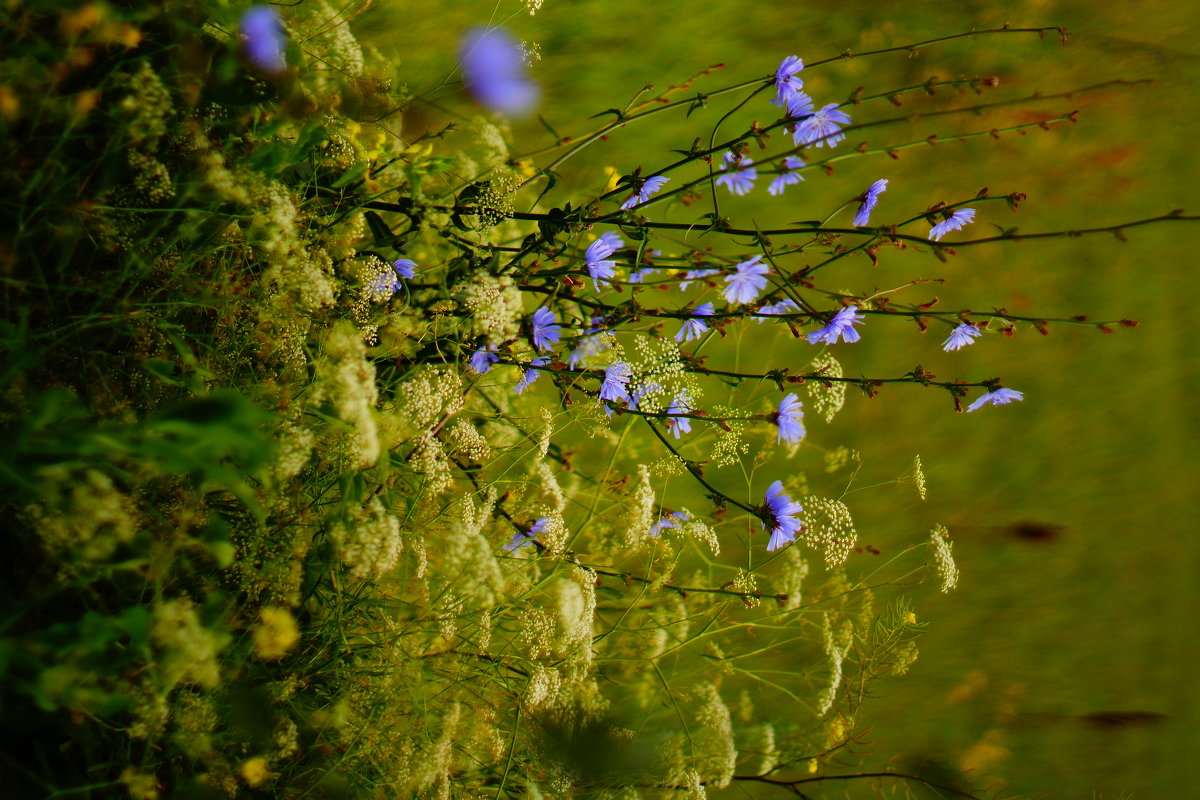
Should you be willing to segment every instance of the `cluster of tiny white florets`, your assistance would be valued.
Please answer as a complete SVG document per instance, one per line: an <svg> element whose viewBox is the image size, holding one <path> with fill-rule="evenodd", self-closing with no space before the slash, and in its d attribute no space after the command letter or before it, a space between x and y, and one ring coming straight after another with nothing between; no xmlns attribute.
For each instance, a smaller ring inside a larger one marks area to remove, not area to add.
<svg viewBox="0 0 1200 800"><path fill-rule="evenodd" d="M811 405L815 413L823 416L827 423L831 421L838 411L843 407L846 393L846 383L841 381L833 381L827 386L818 378L812 378L807 381ZM810 372L833 378L839 378L844 376L842 365L827 351L813 359L809 366Z"/></svg>
<svg viewBox="0 0 1200 800"><path fill-rule="evenodd" d="M453 483L453 466L440 440L427 430L417 436L408 462L413 472L421 478L421 492L430 498L445 492Z"/></svg>
<svg viewBox="0 0 1200 800"><path fill-rule="evenodd" d="M779 756L774 726L768 722L756 727L754 740L749 750L759 757L757 768L754 774L765 775L771 772L777 764Z"/></svg>
<svg viewBox="0 0 1200 800"><path fill-rule="evenodd" d="M711 457L717 466L727 466L737 463L740 458L749 451L749 444L744 438L745 423L737 420L729 420L724 428L719 429L712 446ZM738 410L724 406L717 406L712 409L712 416L726 418L742 414Z"/></svg>
<svg viewBox="0 0 1200 800"><path fill-rule="evenodd" d="M413 377L407 380L398 387L396 408L402 411L406 423L418 430L428 430L438 421L459 412L463 406L463 390L461 377L457 371L442 367L428 367L421 370Z"/></svg>
<svg viewBox="0 0 1200 800"><path fill-rule="evenodd" d="M823 614L823 644L825 653L829 659L831 675L830 684L823 692L818 703L818 714L823 717L832 707L843 679L843 666L845 658L853 642L853 628L849 620L844 620L835 632L829 613Z"/></svg>
<svg viewBox="0 0 1200 800"><path fill-rule="evenodd" d="M694 406L700 399L701 390L693 375L686 370L681 358L679 347L670 339L640 336L635 339L634 352L628 358L632 371L630 390L638 392L638 409L653 413L660 413L667 410L672 400L681 393L686 393L689 402Z"/></svg>
<svg viewBox="0 0 1200 800"><path fill-rule="evenodd" d="M354 326L343 323L328 330L323 345L323 353L316 361L316 380L313 394L309 398L310 406L318 407L326 401L332 404L337 415L349 428L348 435L341 439L342 454L349 462L358 467L370 466L378 460L380 453L380 443L374 409L378 399L375 368L366 358L366 347L359 332Z"/></svg>
<svg viewBox="0 0 1200 800"><path fill-rule="evenodd" d="M638 483L633 495L629 498L622 524L625 530L624 541L627 546L636 546L646 539L655 520L656 496L652 486L649 469L643 465L638 466Z"/></svg>
<svg viewBox="0 0 1200 800"><path fill-rule="evenodd" d="M117 81L128 93L117 106L118 110L129 117L122 127L128 132L135 144L153 152L159 140L167 131L168 121L173 109L171 97L160 77L153 71L148 60L141 60L137 72L132 74L121 74Z"/></svg>
<svg viewBox="0 0 1200 800"><path fill-rule="evenodd" d="M283 482L296 476L303 468L310 458L315 444L315 435L306 428L296 425L287 425L280 433L275 458L271 466L271 472L276 481Z"/></svg>
<svg viewBox="0 0 1200 800"><path fill-rule="evenodd" d="M221 637L203 625L193 602L185 597L161 602L155 607L151 634L157 652L157 678L166 691L179 684L190 684L212 689L220 684L219 654L225 643Z"/></svg>
<svg viewBox="0 0 1200 800"><path fill-rule="evenodd" d="M453 531L445 540L438 553L444 581L477 607L486 609L494 605L504 588L504 578L496 556L496 550L484 534L492 518L497 494L493 486L478 505L472 495L468 494L461 500L461 512Z"/></svg>
<svg viewBox="0 0 1200 800"><path fill-rule="evenodd" d="M684 534L697 541L706 544L713 556L720 555L720 544L715 532L711 527L685 508L681 510L689 519L682 523L681 527Z"/></svg>
<svg viewBox="0 0 1200 800"><path fill-rule="evenodd" d="M567 499L551 466L545 460L537 462L536 471L537 486L548 507L558 515L563 515L567 504Z"/></svg>
<svg viewBox="0 0 1200 800"><path fill-rule="evenodd" d="M559 630L558 650L565 656L579 677L583 676L592 660L592 635L596 605L595 586L596 575L589 570L580 567L568 578L562 578L557 582L556 594Z"/></svg>
<svg viewBox="0 0 1200 800"><path fill-rule="evenodd" d="M358 579L378 578L393 568L398 562L403 544L399 520L389 513L377 498L373 498L366 506L355 510L346 521L335 524L329 532L342 561L349 569L352 576Z"/></svg>
<svg viewBox="0 0 1200 800"><path fill-rule="evenodd" d="M946 593L957 586L959 572L953 557L952 546L947 529L938 523L931 532L929 544L933 552L934 565L941 582L941 592Z"/></svg>
<svg viewBox="0 0 1200 800"><path fill-rule="evenodd" d="M843 563L857 540L857 535L853 520L847 507L840 501L819 497L809 496L804 499L802 517L804 528L802 536L806 542L823 548L826 564L831 567Z"/></svg>
<svg viewBox="0 0 1200 800"><path fill-rule="evenodd" d="M550 554L560 554L565 550L569 535L569 531L561 514L551 509L544 509L537 514L546 519L537 538L547 549Z"/></svg>
<svg viewBox="0 0 1200 800"><path fill-rule="evenodd" d="M326 68L307 71L310 77L320 77L320 73L357 77L363 73L364 63L363 51L350 26L351 19L343 13L347 6L341 6L336 9L323 0L313 3L303 3L296 7L297 13L290 18L297 39L304 42L304 49ZM333 89L332 78L313 84L314 91L319 91L328 84L329 90Z"/></svg>
<svg viewBox="0 0 1200 800"><path fill-rule="evenodd" d="M462 715L462 706L457 703L452 703L443 718L440 733L432 747L427 750L417 762L419 770L414 784L423 792L433 789L433 797L450 797L450 776L454 769L455 753L455 742L460 737L459 728Z"/></svg>
<svg viewBox="0 0 1200 800"><path fill-rule="evenodd" d="M751 594L757 590L757 578L755 574L744 569L740 569L731 583L730 588L734 591ZM742 598L748 607L757 607L761 602L760 598L752 597Z"/></svg>
<svg viewBox="0 0 1200 800"><path fill-rule="evenodd" d="M927 487L926 480L920 455L916 455L909 471L909 474L919 496L922 501L926 500L927 494Z"/></svg>
<svg viewBox="0 0 1200 800"><path fill-rule="evenodd" d="M478 145L482 162L489 170L498 170L506 168L510 156L506 133L506 125L481 118L477 118L473 124L471 130Z"/></svg>
<svg viewBox="0 0 1200 800"><path fill-rule="evenodd" d="M509 276L495 276L480 270L466 281L456 286L454 291L470 314L470 333L491 344L507 342L521 333L521 319L525 310L520 291Z"/></svg>
<svg viewBox="0 0 1200 800"><path fill-rule="evenodd" d="M133 175L133 187L138 196L143 197L153 206L174 198L175 190L167 167L160 161L137 150L129 150L128 155L128 162Z"/></svg>
<svg viewBox="0 0 1200 800"><path fill-rule="evenodd" d="M463 456L472 462L479 463L487 461L491 455L491 448L487 440L478 430L475 425L465 419L457 419L448 429L446 433L446 442L451 452Z"/></svg>
<svg viewBox="0 0 1200 800"><path fill-rule="evenodd" d="M42 471L40 475L47 494L56 498L53 502L26 506L25 513L42 540L45 547L52 555L60 556L68 552L81 560L98 561L110 557L119 545L132 539L139 529L136 506L131 499L117 489L111 478L98 470L88 469L82 476L57 468Z"/></svg>
<svg viewBox="0 0 1200 800"><path fill-rule="evenodd" d="M541 415L542 425L538 438L537 457L540 460L544 460L548 454L551 442L551 437L553 433L553 416L549 409L543 406L539 410Z"/></svg>
<svg viewBox="0 0 1200 800"><path fill-rule="evenodd" d="M696 716L701 728L694 733L695 758L694 767L705 779L708 785L724 789L731 781L736 767L737 753L730 710L721 697L717 687L710 683L702 683L693 690L699 705Z"/></svg>

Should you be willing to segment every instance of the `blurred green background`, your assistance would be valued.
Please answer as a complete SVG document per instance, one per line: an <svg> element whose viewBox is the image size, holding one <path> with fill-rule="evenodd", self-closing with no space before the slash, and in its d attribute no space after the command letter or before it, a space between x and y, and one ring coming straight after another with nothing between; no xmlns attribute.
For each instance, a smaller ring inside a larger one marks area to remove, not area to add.
<svg viewBox="0 0 1200 800"><path fill-rule="evenodd" d="M1187 320L1200 230L1194 223L1130 229L1127 244L1108 236L966 249L945 265L925 255L885 251L877 269L864 259L842 261L833 284L857 291L893 287L912 277L946 277L950 283L899 295L902 300L942 299L942 308L1005 308L1014 313L1140 319L1141 327L1107 336L1090 327L1054 326L1047 338L1025 327L1010 339L990 335L958 354L941 353L942 328L919 337L915 326L869 324L859 345L834 350L850 374L898 375L919 363L944 378L1000 377L1027 395L1024 403L955 415L945 393L900 385L871 400L851 390L846 408L830 427L810 419L813 440L863 451L865 483L896 477L921 453L931 495L924 505L908 489L849 497L863 540L888 554L923 536L936 521L950 527L962 575L958 591L944 597L928 584L908 589L930 630L909 676L888 680L866 711L875 750L895 768L942 762L972 771L981 783L1003 781L1004 793L1069 797L1194 797L1191 755L1200 744L1200 695L1192 659L1200 652L1197 521L1197 361ZM875 156L841 162L832 177L810 172L807 182L770 205L762 187L748 199L721 199L724 214L765 224L819 217L881 176L892 181L875 221L906 218L935 202L965 200L981 188L1029 194L1017 216L999 203L982 205L971 235L987 235L992 223L1034 231L1100 225L1200 207L1194 144L1200 124L1200 5L1163 2L837 2L685 4L548 0L534 17L515 4L384 2L355 23L400 56L400 75L415 93L430 90L438 107L412 108L409 129L442 123L466 104L451 85L457 34L469 26L500 21L541 48L533 72L544 87L543 113L561 134L589 131L588 115L625 103L646 83L660 90L718 61L727 67L696 87L713 88L767 74L789 53L811 61L979 28L1065 25L1072 34L1069 46L1025 34L965 39L919 52L840 62L802 75L818 106L839 100L860 84L873 93L938 77L998 76L1001 86L979 100L1061 92L1113 80L1154 80L1005 111L993 116L931 119L852 135L847 145L893 143L1029 121L1079 108L1078 125L908 151L899 162ZM563 170L567 190L594 191L604 184L603 166L653 168L709 128L711 114L664 115L588 150ZM973 98L940 96L906 104L907 110L969 104ZM537 122L516 126L517 140L550 143ZM881 102L856 112L856 120L896 115L898 110ZM744 118L773 119L764 96ZM808 344L796 341L796 367L812 356ZM692 220L705 209L673 209L674 218Z"/></svg>

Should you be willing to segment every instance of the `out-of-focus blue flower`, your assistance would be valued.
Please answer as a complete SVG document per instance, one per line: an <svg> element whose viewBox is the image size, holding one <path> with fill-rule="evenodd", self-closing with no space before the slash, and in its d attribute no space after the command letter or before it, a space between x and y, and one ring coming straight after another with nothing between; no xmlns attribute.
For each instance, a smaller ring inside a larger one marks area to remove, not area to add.
<svg viewBox="0 0 1200 800"><path fill-rule="evenodd" d="M279 15L275 8L265 5L256 5L245 11L241 19L240 28L247 60L255 67L267 73L281 73L286 67L285 50L287 41Z"/></svg>
<svg viewBox="0 0 1200 800"><path fill-rule="evenodd" d="M767 282L765 275L769 273L771 267L759 263L763 257L760 253L749 260L736 265L736 272L725 277L727 285L723 295L727 302L747 304L754 301L762 290L766 288Z"/></svg>
<svg viewBox="0 0 1200 800"><path fill-rule="evenodd" d="M476 350L470 359L470 366L477 373L481 375L489 372L493 365L499 361L499 357L496 353L496 345L487 345Z"/></svg>
<svg viewBox="0 0 1200 800"><path fill-rule="evenodd" d="M686 290L692 281L708 277L714 275L719 274L721 270L715 269L696 269L688 271L685 275L685 280L680 282L677 287L681 290Z"/></svg>
<svg viewBox="0 0 1200 800"><path fill-rule="evenodd" d="M599 396L601 400L618 401L624 399L629 400L628 385L632 375L632 368L628 363L617 361L606 368L605 375L600 389Z"/></svg>
<svg viewBox="0 0 1200 800"><path fill-rule="evenodd" d="M723 173L715 179L715 184L724 185L735 195L744 195L752 189L754 182L757 178L757 172L749 158L730 152L726 152L721 169Z"/></svg>
<svg viewBox="0 0 1200 800"><path fill-rule="evenodd" d="M648 201L652 195L659 191L670 179L660 175L648 178L644 181L640 188L621 205L621 210L627 210L635 207Z"/></svg>
<svg viewBox="0 0 1200 800"><path fill-rule="evenodd" d="M557 325L557 319L556 314L546 307L539 307L532 316L532 342L536 350L545 351L552 350L552 346L560 341L561 327Z"/></svg>
<svg viewBox="0 0 1200 800"><path fill-rule="evenodd" d="M650 528L650 535L657 538L663 530L679 528L682 523L690 521L692 517L688 513L681 511L675 511L664 515Z"/></svg>
<svg viewBox="0 0 1200 800"><path fill-rule="evenodd" d="M754 315L755 321L760 324L769 316L781 315L794 312L800 310L798 304L790 298L786 298L775 304L762 306Z"/></svg>
<svg viewBox="0 0 1200 800"><path fill-rule="evenodd" d="M375 294L386 298L398 291L402 286L400 279L412 279L415 275L416 262L408 259L399 259L391 264L392 272L384 271L376 277L370 286Z"/></svg>
<svg viewBox="0 0 1200 800"><path fill-rule="evenodd" d="M586 330L569 356L568 365L573 371L583 359L601 352L609 347L611 343L609 337L600 333L605 320L603 316L592 317L592 327Z"/></svg>
<svg viewBox="0 0 1200 800"><path fill-rule="evenodd" d="M975 326L969 323L962 323L953 329L950 335L944 343L943 350L947 352L955 351L965 346L972 344L975 339L981 336L981 331Z"/></svg>
<svg viewBox="0 0 1200 800"><path fill-rule="evenodd" d="M504 545L502 549L507 552L514 553L524 546L528 545L536 547L535 539L538 534L543 531L545 526L548 522L548 518L543 517L535 521L530 527L527 532L516 532L510 541Z"/></svg>
<svg viewBox="0 0 1200 800"><path fill-rule="evenodd" d="M540 88L527 77L523 54L518 42L503 28L475 28L465 33L460 56L464 84L477 101L488 108L509 117L523 116L535 109L540 98Z"/></svg>
<svg viewBox="0 0 1200 800"><path fill-rule="evenodd" d="M845 138L840 126L850 124L851 120L848 114L839 110L837 104L829 104L814 113L798 124L794 133L794 144L798 146L808 145L833 147Z"/></svg>
<svg viewBox="0 0 1200 800"><path fill-rule="evenodd" d="M771 534L767 547L768 552L772 552L795 540L795 536L802 528L802 523L795 516L803 511L802 504L792 501L789 495L783 493L782 481L775 481L768 489L765 496L766 511L771 517ZM763 520L762 527L766 531L768 523Z"/></svg>
<svg viewBox="0 0 1200 800"><path fill-rule="evenodd" d="M871 185L866 192L862 195L860 205L853 221L854 226L859 227L867 225L871 213L877 204L879 197L887 188L888 179L880 179Z"/></svg>
<svg viewBox="0 0 1200 800"><path fill-rule="evenodd" d="M772 181L768 188L768 193L773 196L782 194L786 187L797 183L805 179L797 171L807 165L804 161L796 157L789 156L784 159L784 168L789 171L778 174Z"/></svg>
<svg viewBox="0 0 1200 800"><path fill-rule="evenodd" d="M785 58L780 64L775 73L775 87L777 91L776 96L771 102L778 107L784 108L792 96L803 89L803 81L796 75L805 68L802 61L798 56L793 55Z"/></svg>
<svg viewBox="0 0 1200 800"><path fill-rule="evenodd" d="M981 396L966 409L967 412L972 412L980 408L986 404L997 406L1023 400L1023 393L1019 391L1003 388L999 388Z"/></svg>
<svg viewBox="0 0 1200 800"><path fill-rule="evenodd" d="M542 371L535 367L543 367L549 364L551 360L549 356L538 356L530 361L530 366L524 373L514 388L514 393L521 394L540 377Z"/></svg>
<svg viewBox="0 0 1200 800"><path fill-rule="evenodd" d="M960 230L966 225L973 222L976 213L974 209L968 208L963 208L954 212L951 217L933 226L928 237L934 241L938 241L948 232Z"/></svg>
<svg viewBox="0 0 1200 800"><path fill-rule="evenodd" d="M616 233L606 232L589 245L585 253L585 262L588 271L593 280L594 288L598 291L601 285L605 286L609 285L606 279L612 277L615 273L616 261L606 259L625 244Z"/></svg>
<svg viewBox="0 0 1200 800"><path fill-rule="evenodd" d="M674 338L676 342L684 343L699 338L709 327L702 317L712 316L714 312L714 307L712 303L705 303L697 307L692 313L692 318L684 321L680 330Z"/></svg>
<svg viewBox="0 0 1200 800"><path fill-rule="evenodd" d="M644 279L653 275L658 271L656 268L644 268L630 273L626 281L631 284L643 283Z"/></svg>
<svg viewBox="0 0 1200 800"><path fill-rule="evenodd" d="M691 432L691 422L689 418L681 415L691 413L692 410L686 392L681 392L672 401L667 410L668 418L665 424L677 440L681 438L682 434Z"/></svg>
<svg viewBox="0 0 1200 800"><path fill-rule="evenodd" d="M803 92L796 92L787 100L787 117L799 120L808 117L814 113L814 104L810 96Z"/></svg>
<svg viewBox="0 0 1200 800"><path fill-rule="evenodd" d="M847 343L857 342L860 338L859 333L853 328L853 324L860 324L865 320L865 316L858 313L858 309L854 306L848 306L838 311L826 326L816 331L810 332L806 337L808 342L814 344L821 342L828 344L836 344L840 336Z"/></svg>
<svg viewBox="0 0 1200 800"><path fill-rule="evenodd" d="M801 420L803 419L802 404L794 393L790 393L781 400L774 418L779 429L777 441L793 443L800 441L805 436L806 432Z"/></svg>

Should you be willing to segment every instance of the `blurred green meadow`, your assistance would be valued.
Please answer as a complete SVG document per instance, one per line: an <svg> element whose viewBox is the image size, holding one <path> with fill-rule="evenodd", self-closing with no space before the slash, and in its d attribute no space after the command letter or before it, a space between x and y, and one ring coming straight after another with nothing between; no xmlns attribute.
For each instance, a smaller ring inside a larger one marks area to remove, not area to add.
<svg viewBox="0 0 1200 800"><path fill-rule="evenodd" d="M920 453L930 488L927 503L901 485L847 496L863 541L883 553L853 555L860 567L893 553L940 521L950 528L962 576L957 591L945 597L927 584L905 588L929 628L910 674L886 681L865 714L874 729L864 750L895 755L887 764L936 777L946 765L968 770L999 793L1070 798L1192 796L1190 755L1200 743L1200 692L1193 678L1197 638L1197 396L1199 371L1187 318L1199 238L1191 225L1161 225L1127 231L1128 243L1106 236L965 248L947 263L900 252L838 262L840 282L851 291L893 288L916 274L949 282L910 288L900 298L980 311L1000 302L1011 313L1139 320L1140 327L1105 335L1092 326L1052 326L1045 338L1025 326L1012 338L989 336L960 353L941 352L941 332L868 325L853 352L841 352L848 374L899 375L918 364L944 378L1004 377L1005 385L1025 392L1024 403L956 415L946 394L905 385L885 387L875 399L850 390L845 410L828 427L810 415L809 441L861 451L860 485L894 480ZM782 199L720 197L724 214L763 225L825 216L835 180L849 198L881 176L892 182L877 211L879 219L906 218L936 202L966 200L982 188L1029 195L1016 215L998 202L983 205L974 230L981 237L994 225L1028 232L1096 226L1200 207L1194 144L1200 113L1195 87L1200 79L1200 6L1162 2L846 2L681 4L548 0L534 16L490 3L384 3L359 17L356 27L396 54L400 78L431 103L409 109L405 133L439 129L466 105L452 83L457 35L472 24L502 23L541 50L533 72L544 88L542 115L559 135L580 135L598 124L587 117L626 104L648 83L658 92L720 62L725 68L693 85L701 91L766 74L792 52L809 62L841 53L883 48L978 28L1064 25L1072 34L1065 48L1052 36L1009 35L960 40L921 51L845 61L802 74L817 104L838 101L859 85L869 94L929 79L996 76L1005 97L1058 94L1116 80L1121 83L990 115L920 119L882 130L854 132L844 146L904 142L1031 121L1079 109L1078 123L905 151L897 161L879 155L844 159L831 177L813 171ZM561 169L560 188L599 190L609 166L621 173L668 162L732 103L715 102L689 119L666 114L593 145ZM525 121L513 130L529 151L554 140L537 121ZM945 93L908 102L903 112L946 106ZM671 208L672 220L694 220L706 208ZM795 341L797 367L811 357L806 343Z"/></svg>

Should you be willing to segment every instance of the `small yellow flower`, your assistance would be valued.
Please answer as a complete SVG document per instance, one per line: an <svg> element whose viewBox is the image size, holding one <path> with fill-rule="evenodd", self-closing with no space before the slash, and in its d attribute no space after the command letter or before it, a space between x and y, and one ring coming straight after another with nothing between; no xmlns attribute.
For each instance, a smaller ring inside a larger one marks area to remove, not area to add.
<svg viewBox="0 0 1200 800"><path fill-rule="evenodd" d="M265 607L261 613L261 623L254 628L254 642L257 655L264 660L271 660L280 658L296 645L300 637L300 632L297 624L289 609L285 607L272 607Z"/></svg>
<svg viewBox="0 0 1200 800"><path fill-rule="evenodd" d="M241 766L240 772L242 777L250 787L256 787L262 784L272 777L268 768L269 764L266 758L260 756L251 758L244 762Z"/></svg>
<svg viewBox="0 0 1200 800"><path fill-rule="evenodd" d="M914 626L917 622L917 615L912 612L908 612L905 616L905 621L909 624Z"/></svg>

